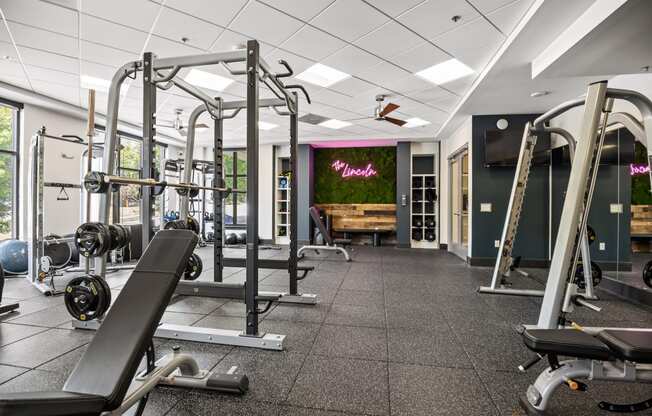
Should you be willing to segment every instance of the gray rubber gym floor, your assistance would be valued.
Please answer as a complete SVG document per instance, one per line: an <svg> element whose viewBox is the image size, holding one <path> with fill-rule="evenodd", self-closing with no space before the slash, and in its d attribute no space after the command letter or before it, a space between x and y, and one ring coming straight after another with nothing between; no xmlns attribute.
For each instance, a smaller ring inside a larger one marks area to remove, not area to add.
<svg viewBox="0 0 652 416"><path fill-rule="evenodd" d="M340 261L335 255L307 260L317 269L301 283L301 291L320 295L318 306L275 306L261 321L262 330L287 335L287 351L271 352L221 346L159 341L157 354L167 353L172 345L181 345L186 352L193 352L203 366L226 370L233 365L239 365L250 378L250 392L240 399L202 391L183 391L160 388L150 397L146 413L153 415L333 415L520 415L517 399L536 376L541 366L521 375L516 366L531 356L512 327L521 323L535 323L538 312L537 300L476 294L476 286L489 283L491 270L467 267L461 260L444 252L356 247L351 264ZM6 281L5 300L21 300L20 313L4 316L0 325L0 392L59 389L94 334L70 329L70 318L60 298L45 298L20 278ZM208 327L243 328L244 305L231 301L201 298L175 298L163 320ZM598 415L597 400L633 402L652 397L650 385L591 383L587 393L572 393L561 388L550 413L560 415ZM575 313L574 319L581 324L624 326L652 326L652 312L603 294L601 315L586 310ZM261 290L285 290L287 283L286 271L260 270ZM128 275L115 273L108 278L116 294ZM231 269L227 281L239 281L244 275L242 270ZM261 251L261 257L284 257L285 251ZM538 286L530 280L519 280L519 285ZM200 249L204 258L210 256L211 247ZM202 278L212 276L207 269ZM147 302L147 293L143 293L142 301ZM242 250L231 250L242 256Z"/></svg>

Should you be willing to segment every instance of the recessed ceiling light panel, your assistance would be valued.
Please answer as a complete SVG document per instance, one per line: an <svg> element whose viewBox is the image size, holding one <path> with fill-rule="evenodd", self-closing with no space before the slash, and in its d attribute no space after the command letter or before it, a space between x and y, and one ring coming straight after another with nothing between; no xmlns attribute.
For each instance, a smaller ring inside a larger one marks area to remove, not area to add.
<svg viewBox="0 0 652 416"><path fill-rule="evenodd" d="M80 84L82 88L89 89L93 89L97 91L108 92L110 87L110 81L108 80L87 75L81 75L80 80Z"/></svg>
<svg viewBox="0 0 652 416"><path fill-rule="evenodd" d="M215 91L222 91L235 81L233 80L219 75L208 72L195 69L192 69L185 78L186 81L193 85Z"/></svg>
<svg viewBox="0 0 652 416"><path fill-rule="evenodd" d="M406 120L406 124L402 127L411 128L419 127L431 124L429 121L416 117L414 117Z"/></svg>
<svg viewBox="0 0 652 416"><path fill-rule="evenodd" d="M295 77L298 79L325 88L350 77L350 75L325 65L318 63L316 63Z"/></svg>
<svg viewBox="0 0 652 416"><path fill-rule="evenodd" d="M330 119L328 120L323 122L318 125L325 127L332 129L339 129L352 125L352 123L335 119Z"/></svg>
<svg viewBox="0 0 652 416"><path fill-rule="evenodd" d="M467 76L474 73L474 70L457 59L451 59L430 67L416 73L416 75L436 85L444 84Z"/></svg>
<svg viewBox="0 0 652 416"><path fill-rule="evenodd" d="M275 124L262 121L259 121L258 124L259 129L262 130L268 131L278 127L279 126Z"/></svg>

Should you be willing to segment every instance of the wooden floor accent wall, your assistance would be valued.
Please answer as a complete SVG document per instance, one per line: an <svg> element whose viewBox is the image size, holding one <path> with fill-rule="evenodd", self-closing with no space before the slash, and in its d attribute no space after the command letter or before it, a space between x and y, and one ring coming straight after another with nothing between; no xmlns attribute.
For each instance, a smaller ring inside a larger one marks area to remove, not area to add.
<svg viewBox="0 0 652 416"><path fill-rule="evenodd" d="M348 230L369 231L375 230L396 231L396 204L318 204L317 207L325 211L328 215L332 215L333 220L332 227L334 231L344 231Z"/></svg>

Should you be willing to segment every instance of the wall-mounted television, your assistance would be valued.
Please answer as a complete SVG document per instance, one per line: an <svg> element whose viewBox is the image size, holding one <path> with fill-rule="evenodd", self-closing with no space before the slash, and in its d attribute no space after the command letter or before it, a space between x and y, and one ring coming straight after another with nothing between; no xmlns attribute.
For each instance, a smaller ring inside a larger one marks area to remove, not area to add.
<svg viewBox="0 0 652 416"><path fill-rule="evenodd" d="M523 136L523 129L508 129L504 130L494 129L485 130L484 154L485 156L485 166L489 167L494 166L516 166ZM542 134L538 136L532 164L535 165L550 165L550 134Z"/></svg>

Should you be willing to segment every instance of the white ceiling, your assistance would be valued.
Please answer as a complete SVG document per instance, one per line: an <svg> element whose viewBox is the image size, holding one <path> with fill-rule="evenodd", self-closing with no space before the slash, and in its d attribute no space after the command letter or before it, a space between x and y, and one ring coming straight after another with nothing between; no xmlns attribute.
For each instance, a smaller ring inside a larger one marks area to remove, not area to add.
<svg viewBox="0 0 652 416"><path fill-rule="evenodd" d="M286 59L298 73L318 61L354 76L327 89L306 84L314 104L301 103L300 110L338 119L354 119L372 115L375 94L390 93L389 100L402 106L392 115L399 118L419 117L431 121L431 125L413 129L400 128L385 122L361 120L340 131L304 124L300 126L301 141L356 139L432 138L460 99L530 6L532 0L219 0L12 0L0 0L4 20L0 30L0 80L78 105L86 106L86 91L80 88L80 74L109 79L117 67L149 50L161 57L228 50L250 38L260 40L264 58L276 68L278 59ZM457 58L475 70L475 75L441 86L435 86L416 77L413 73L452 57ZM171 121L174 108L182 108L187 113L199 103L182 92L159 92L157 117ZM120 118L138 124L141 120L141 90L137 81L130 84L122 100ZM282 126L261 134L263 140L279 142L287 139L287 121L261 111L261 119ZM244 134L243 118L224 123L227 142L241 142ZM242 79L221 94L226 100L244 97ZM199 138L200 143L211 143L211 132L203 132ZM106 96L98 93L98 110L106 106ZM457 24L450 19L455 14L463 17ZM220 67L209 70L226 76Z"/></svg>

